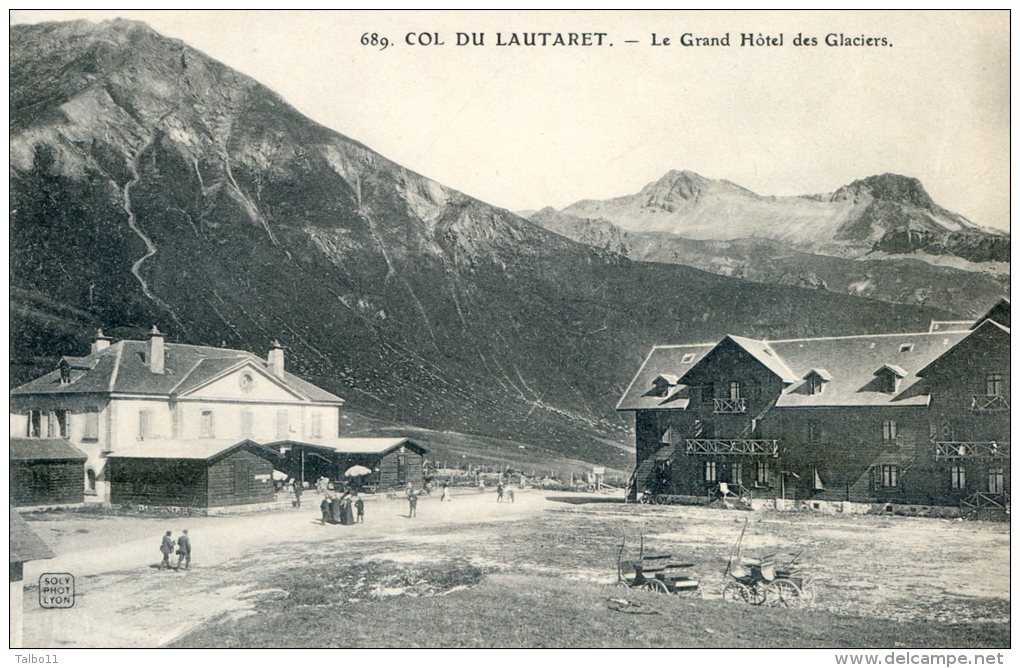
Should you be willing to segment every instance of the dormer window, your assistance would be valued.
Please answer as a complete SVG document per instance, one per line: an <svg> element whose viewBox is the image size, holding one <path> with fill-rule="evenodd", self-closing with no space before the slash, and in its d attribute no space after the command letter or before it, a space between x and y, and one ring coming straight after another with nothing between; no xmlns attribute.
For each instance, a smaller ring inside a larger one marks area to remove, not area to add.
<svg viewBox="0 0 1020 668"><path fill-rule="evenodd" d="M880 387L879 391L890 393L896 393L899 389L899 382L908 374L902 368L892 364L886 364L876 370L874 374L878 380Z"/></svg>
<svg viewBox="0 0 1020 668"><path fill-rule="evenodd" d="M915 344L907 342L909 343L901 343L899 347L899 352L902 353L911 352Z"/></svg>
<svg viewBox="0 0 1020 668"><path fill-rule="evenodd" d="M808 395L821 394L824 390L825 384L833 379L831 375L826 369L812 369L805 377Z"/></svg>

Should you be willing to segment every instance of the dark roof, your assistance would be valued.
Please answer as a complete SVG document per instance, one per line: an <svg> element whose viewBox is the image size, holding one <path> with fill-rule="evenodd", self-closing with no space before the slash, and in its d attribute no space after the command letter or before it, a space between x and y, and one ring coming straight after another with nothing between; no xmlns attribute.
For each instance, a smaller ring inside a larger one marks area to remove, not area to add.
<svg viewBox="0 0 1020 668"><path fill-rule="evenodd" d="M10 563L14 563L53 558L55 555L39 536L34 533L23 518L15 511L14 507L10 506L9 514L10 536Z"/></svg>
<svg viewBox="0 0 1020 668"><path fill-rule="evenodd" d="M62 460L83 461L87 460L87 455L65 439L57 438L16 438L10 438L10 460L24 461L29 460Z"/></svg>
<svg viewBox="0 0 1020 668"><path fill-rule="evenodd" d="M423 454L428 453L427 449L416 442L404 437L349 437L326 439L310 443L291 440L279 441L267 444L268 446L278 450L284 447L292 447L298 445L332 451L345 454L385 454L404 446Z"/></svg>
<svg viewBox="0 0 1020 668"><path fill-rule="evenodd" d="M870 335L761 341L739 337L728 337L761 361L766 358L779 377L793 377L795 381L787 386L777 401L777 407L810 407L863 405L926 406L929 398L917 385L921 380L916 373L937 358L970 333L968 331ZM696 364L717 344L698 344L689 346L658 346L653 349L618 404L618 410L687 408L687 388L682 385L668 397L654 396L653 380L660 375L680 373L682 380L689 367L679 364L684 353L694 352ZM874 372L885 364L904 372L904 380L896 393L885 392L886 385L875 380ZM825 370L831 378L821 393L809 394L807 381L803 379L813 370ZM766 354L766 349L776 356Z"/></svg>
<svg viewBox="0 0 1020 668"><path fill-rule="evenodd" d="M990 319L997 323L1006 327L1010 327L1011 304L1009 298L1002 298L971 325L971 329L975 329L979 326L986 320Z"/></svg>
<svg viewBox="0 0 1020 668"><path fill-rule="evenodd" d="M267 361L248 351L174 343L165 343L165 374L151 373L145 359L148 343L144 341L123 340L89 356L65 359L72 360L70 383L62 384L59 369L11 390L12 395L118 393L166 396L183 394L209 381L230 368L248 363L261 370L293 391L311 401L330 403L342 403L342 399L288 372L280 380L270 372Z"/></svg>
<svg viewBox="0 0 1020 668"><path fill-rule="evenodd" d="M925 376L933 368L952 360L960 350L963 350L988 337L1003 336L1008 340L1010 333L1010 329L991 319L987 319L957 342L944 354L933 360L917 372L917 376Z"/></svg>
<svg viewBox="0 0 1020 668"><path fill-rule="evenodd" d="M191 460L210 461L238 449L245 448L256 450L271 458L277 457L278 453L270 448L249 439L238 441L231 439L196 439L192 440L153 440L136 442L126 447L118 448L107 456L111 459L144 459Z"/></svg>

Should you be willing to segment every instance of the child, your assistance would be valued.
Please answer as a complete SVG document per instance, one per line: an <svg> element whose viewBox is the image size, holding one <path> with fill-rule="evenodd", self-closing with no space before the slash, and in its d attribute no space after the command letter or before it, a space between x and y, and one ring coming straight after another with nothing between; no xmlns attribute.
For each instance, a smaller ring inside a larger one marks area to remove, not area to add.
<svg viewBox="0 0 1020 668"><path fill-rule="evenodd" d="M354 503L356 511L356 523L364 523L364 501L359 495Z"/></svg>

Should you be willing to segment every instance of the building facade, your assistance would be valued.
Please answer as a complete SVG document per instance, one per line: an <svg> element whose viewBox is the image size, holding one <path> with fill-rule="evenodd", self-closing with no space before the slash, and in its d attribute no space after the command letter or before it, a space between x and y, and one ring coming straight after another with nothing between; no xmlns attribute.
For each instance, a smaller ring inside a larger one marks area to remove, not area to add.
<svg viewBox="0 0 1020 668"><path fill-rule="evenodd" d="M928 332L764 341L730 335L715 343L654 347L617 407L635 414L637 457L630 493L702 496L728 491L757 497L935 505L1005 506L1009 497L1009 300L1002 300L973 324L931 328Z"/></svg>
<svg viewBox="0 0 1020 668"><path fill-rule="evenodd" d="M11 391L10 436L29 439L63 438L87 455L79 474L85 494L110 501L108 462L111 455L144 448L180 450L191 444L198 452L214 441L226 446L249 440L258 443L291 440L315 444L339 438L342 399L286 371L284 348L274 341L265 359L246 351L165 342L164 335L154 328L147 341L124 340L114 343L99 332L87 356L62 358L56 370Z"/></svg>

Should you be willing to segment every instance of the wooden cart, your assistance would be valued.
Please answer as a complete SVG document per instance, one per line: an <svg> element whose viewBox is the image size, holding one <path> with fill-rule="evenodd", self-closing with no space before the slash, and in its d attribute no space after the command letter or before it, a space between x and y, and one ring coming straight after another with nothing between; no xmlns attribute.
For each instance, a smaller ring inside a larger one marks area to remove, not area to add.
<svg viewBox="0 0 1020 668"><path fill-rule="evenodd" d="M640 588L661 593L675 594L684 597L701 598L700 582L689 571L695 564L675 561L672 555L667 553L659 554L645 553L643 535L637 560L623 560L626 543L624 539L619 552L617 565L619 585L631 588Z"/></svg>

